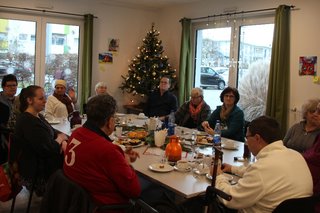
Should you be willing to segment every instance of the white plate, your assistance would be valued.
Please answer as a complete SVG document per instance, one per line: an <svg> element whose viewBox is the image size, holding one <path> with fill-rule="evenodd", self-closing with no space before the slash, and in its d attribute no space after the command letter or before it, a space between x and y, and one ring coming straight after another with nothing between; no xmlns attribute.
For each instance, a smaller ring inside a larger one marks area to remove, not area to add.
<svg viewBox="0 0 320 213"><path fill-rule="evenodd" d="M223 173L222 175L226 177L227 177L228 181L232 181L233 180L233 176L229 174ZM208 173L207 172L206 177L210 180L212 180L212 176Z"/></svg>
<svg viewBox="0 0 320 213"><path fill-rule="evenodd" d="M48 120L48 123L51 124L59 124L60 122L60 120Z"/></svg>
<svg viewBox="0 0 320 213"><path fill-rule="evenodd" d="M234 144L235 145L229 145L223 144L221 145L223 149L234 150L238 150L239 146Z"/></svg>
<svg viewBox="0 0 320 213"><path fill-rule="evenodd" d="M180 169L176 166L174 166L174 168L176 171L183 172L187 172L192 171L190 170L193 168L189 167L185 169Z"/></svg>
<svg viewBox="0 0 320 213"><path fill-rule="evenodd" d="M206 142L199 141L198 143L197 141L197 144L204 145L212 146L213 144L214 143Z"/></svg>
<svg viewBox="0 0 320 213"><path fill-rule="evenodd" d="M171 165L159 163L157 163L149 165L149 169L156 172L169 172L175 169L171 166ZM163 166L163 168L159 168L162 166Z"/></svg>
<svg viewBox="0 0 320 213"><path fill-rule="evenodd" d="M123 113L115 113L116 118L117 117L122 117L126 115Z"/></svg>
<svg viewBox="0 0 320 213"><path fill-rule="evenodd" d="M146 116L144 117L138 116L135 118L142 120L148 119L148 117Z"/></svg>

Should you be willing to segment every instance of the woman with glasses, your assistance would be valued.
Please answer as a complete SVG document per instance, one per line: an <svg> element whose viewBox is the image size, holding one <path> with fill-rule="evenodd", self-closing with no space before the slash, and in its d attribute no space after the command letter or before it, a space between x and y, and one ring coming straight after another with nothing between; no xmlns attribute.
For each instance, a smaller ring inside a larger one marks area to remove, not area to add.
<svg viewBox="0 0 320 213"><path fill-rule="evenodd" d="M192 128L202 129L201 127L201 123L207 119L210 113L210 106L204 101L203 96L203 90L200 88L193 88L191 91L191 99L183 104L176 112L175 115L175 120L177 125L185 127Z"/></svg>
<svg viewBox="0 0 320 213"><path fill-rule="evenodd" d="M237 106L237 104L240 98L239 92L236 88L228 87L221 92L220 99L223 104L217 107L211 115L207 121L202 122L202 126L207 133L213 135L214 133L214 128L216 124L217 120L219 120L221 124L221 136L224 137L239 141L244 141L244 114L242 110Z"/></svg>
<svg viewBox="0 0 320 213"><path fill-rule="evenodd" d="M318 120L320 115L317 112L317 106L320 102L320 99L312 99L305 103L302 107L302 114L303 120L298 123L293 125L287 132L286 135L283 140L286 147L293 149L299 152L303 152L308 149L312 147L316 138L316 137L320 132L320 128Z"/></svg>

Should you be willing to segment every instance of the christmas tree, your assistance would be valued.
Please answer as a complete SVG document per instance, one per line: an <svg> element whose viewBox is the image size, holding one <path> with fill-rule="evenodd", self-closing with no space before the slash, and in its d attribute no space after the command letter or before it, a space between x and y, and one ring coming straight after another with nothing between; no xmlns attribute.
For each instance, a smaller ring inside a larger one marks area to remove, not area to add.
<svg viewBox="0 0 320 213"><path fill-rule="evenodd" d="M175 89L176 83L176 70L172 68L168 62L168 57L163 55L164 49L163 51L162 41L157 38L159 36L160 32L154 29L154 24L152 24L152 28L147 34L147 36L143 39L143 43L141 47L137 47L140 53L132 59L129 65L128 74L122 77L124 81L120 87L124 91L130 93L134 95L140 95L143 97L159 87L160 80L162 76L167 76L171 78L171 90Z"/></svg>

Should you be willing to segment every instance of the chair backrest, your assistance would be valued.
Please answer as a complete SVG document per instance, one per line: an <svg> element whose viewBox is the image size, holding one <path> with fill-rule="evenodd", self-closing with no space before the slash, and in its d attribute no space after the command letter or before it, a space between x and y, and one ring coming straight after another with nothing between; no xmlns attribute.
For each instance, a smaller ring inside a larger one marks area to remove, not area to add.
<svg viewBox="0 0 320 213"><path fill-rule="evenodd" d="M93 203L90 196L87 191L64 175L63 170L59 169L51 176L47 184L46 192L42 200L40 211L40 213L83 213L102 212L110 210L127 210L131 209L132 205L131 203L120 204L104 205L98 206Z"/></svg>
<svg viewBox="0 0 320 213"><path fill-rule="evenodd" d="M40 213L73 213L71 212L78 213L87 213L92 212L93 208L90 198L87 192L81 187L75 183L65 176L62 170L57 170L50 178L47 184L47 188L41 204Z"/></svg>
<svg viewBox="0 0 320 213"><path fill-rule="evenodd" d="M282 202L274 209L273 213L302 213L300 212L307 213L314 213L316 204L320 202L320 195L315 195L313 196L301 198L295 198L286 200Z"/></svg>

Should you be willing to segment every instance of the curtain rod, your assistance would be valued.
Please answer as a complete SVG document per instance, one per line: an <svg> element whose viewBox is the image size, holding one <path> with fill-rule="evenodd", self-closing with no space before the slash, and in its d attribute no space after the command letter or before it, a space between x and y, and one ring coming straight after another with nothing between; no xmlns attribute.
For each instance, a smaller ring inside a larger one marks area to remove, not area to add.
<svg viewBox="0 0 320 213"><path fill-rule="evenodd" d="M21 10L33 11L38 12L49 13L65 15L76 16L80 17L84 17L85 16L81 14L71 13L63 12L48 10L35 9L29 8L18 7L8 6L4 6L0 5L0 8L10 9ZM94 18L98 18L99 17L93 16Z"/></svg>
<svg viewBox="0 0 320 213"><path fill-rule="evenodd" d="M269 11L273 11L277 9L278 8L268 8L264 9L260 9L247 11L243 11L228 13L223 13L215 15L216 14L212 15L206 16L196 18L192 18L189 20L197 20L213 18L218 17L229 16L241 14L253 13L260 12ZM296 7L293 5L289 5L290 9L292 9ZM183 19L180 19L180 23L182 20Z"/></svg>

